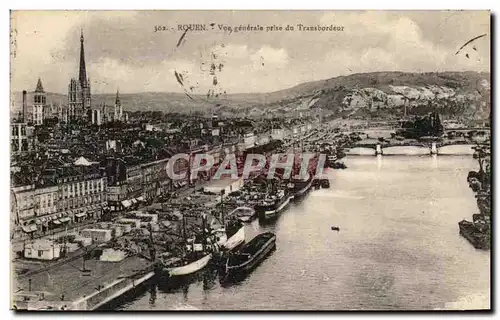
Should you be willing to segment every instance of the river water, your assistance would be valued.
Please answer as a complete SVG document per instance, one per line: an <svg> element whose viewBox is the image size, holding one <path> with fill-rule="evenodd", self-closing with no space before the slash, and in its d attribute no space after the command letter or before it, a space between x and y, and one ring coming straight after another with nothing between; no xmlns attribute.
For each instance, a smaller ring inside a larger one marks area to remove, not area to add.
<svg viewBox="0 0 500 320"><path fill-rule="evenodd" d="M477 162L469 156L398 156L374 157L350 156L344 159L348 169L329 172L331 189L314 190L300 203L294 204L272 225L260 226L256 220L246 228L248 239L263 231L274 231L277 236L277 250L240 283L221 286L214 272L210 270L168 288L152 285L136 296L121 304L118 308L128 310L272 310L357 310L415 310L473 308L489 308L490 274L490 254L473 248L459 233L457 222L477 212L474 196L466 181L468 171L477 169ZM339 226L340 232L331 231L331 225Z"/></svg>

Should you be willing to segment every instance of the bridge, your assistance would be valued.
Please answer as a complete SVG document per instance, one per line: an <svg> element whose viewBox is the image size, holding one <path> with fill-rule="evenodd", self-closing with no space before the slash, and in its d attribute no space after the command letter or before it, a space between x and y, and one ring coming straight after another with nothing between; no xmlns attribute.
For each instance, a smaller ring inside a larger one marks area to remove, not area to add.
<svg viewBox="0 0 500 320"><path fill-rule="evenodd" d="M389 135L392 133L396 133L397 130L402 129L398 127L370 127L368 128L360 128L356 129L352 128L346 131L342 131L344 134L359 133L370 135L373 134L385 134ZM460 132L466 134L470 132L474 132L478 133L489 134L491 133L491 128L487 127L479 127L457 128L448 128L444 127L444 133L453 132Z"/></svg>
<svg viewBox="0 0 500 320"><path fill-rule="evenodd" d="M434 154L439 155L473 155L475 151L473 148L478 145L476 143L469 141L447 141L425 142L412 141L396 142L365 142L361 141L346 149L345 152L350 155L430 155Z"/></svg>

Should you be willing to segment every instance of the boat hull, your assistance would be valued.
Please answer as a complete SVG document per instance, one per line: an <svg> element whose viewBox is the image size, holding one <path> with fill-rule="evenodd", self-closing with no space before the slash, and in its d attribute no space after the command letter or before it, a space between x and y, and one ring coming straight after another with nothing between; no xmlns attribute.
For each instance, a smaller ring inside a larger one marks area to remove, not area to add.
<svg viewBox="0 0 500 320"><path fill-rule="evenodd" d="M246 274L252 270L268 256L272 251L276 249L276 238L273 234L273 237L268 240L249 260L241 264L234 266L226 266L226 276L234 277L234 276Z"/></svg>
<svg viewBox="0 0 500 320"><path fill-rule="evenodd" d="M245 229L246 228L242 227L232 236L222 245L225 249L230 251L234 250L243 244L245 240Z"/></svg>
<svg viewBox="0 0 500 320"><path fill-rule="evenodd" d="M238 219L240 222L247 223L252 221L255 217L255 215L253 216L248 216L238 217Z"/></svg>
<svg viewBox="0 0 500 320"><path fill-rule="evenodd" d="M200 259L184 266L179 267L171 268L167 270L170 277L188 275L196 272L204 268L210 261L212 257L212 254L208 254Z"/></svg>
<svg viewBox="0 0 500 320"><path fill-rule="evenodd" d="M279 204L277 208L268 208L257 210L259 212L259 216L260 220L266 221L273 220L277 219L277 218L282 211L286 209L289 205L291 200L291 197L287 197L281 204Z"/></svg>
<svg viewBox="0 0 500 320"><path fill-rule="evenodd" d="M224 246L225 243L227 243L228 239L226 235L224 234L219 236L219 241L218 239L217 244L220 248L220 246Z"/></svg>
<svg viewBox="0 0 500 320"><path fill-rule="evenodd" d="M230 213L229 212L228 217L230 217L237 213L238 211L243 209L247 211L248 213L244 215L237 215L237 219L241 222L249 222L253 220L256 216L256 213L254 209L249 207L238 207Z"/></svg>
<svg viewBox="0 0 500 320"><path fill-rule="evenodd" d="M305 186L296 191L293 198L295 201L299 201L305 197L311 189L314 179L311 178Z"/></svg>

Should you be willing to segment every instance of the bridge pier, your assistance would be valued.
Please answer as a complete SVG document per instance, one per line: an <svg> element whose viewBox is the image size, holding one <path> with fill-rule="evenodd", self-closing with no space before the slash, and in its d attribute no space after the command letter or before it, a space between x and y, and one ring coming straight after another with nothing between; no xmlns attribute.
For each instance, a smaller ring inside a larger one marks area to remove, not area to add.
<svg viewBox="0 0 500 320"><path fill-rule="evenodd" d="M382 155L382 152L381 145L379 144L376 145L376 150L375 155Z"/></svg>
<svg viewBox="0 0 500 320"><path fill-rule="evenodd" d="M437 146L436 142L432 142L431 149L431 155L436 154L438 153L437 148Z"/></svg>

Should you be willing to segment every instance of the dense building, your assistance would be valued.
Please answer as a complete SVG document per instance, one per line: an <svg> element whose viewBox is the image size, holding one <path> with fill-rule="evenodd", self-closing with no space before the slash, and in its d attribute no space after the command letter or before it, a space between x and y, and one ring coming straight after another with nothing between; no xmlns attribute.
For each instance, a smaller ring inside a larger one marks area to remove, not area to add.
<svg viewBox="0 0 500 320"><path fill-rule="evenodd" d="M101 113L101 109L97 108L98 109L92 109L91 114L91 123L100 126L104 122L103 119L103 113ZM103 108L104 110L104 107Z"/></svg>
<svg viewBox="0 0 500 320"><path fill-rule="evenodd" d="M78 79L71 78L68 88L68 116L69 120L81 120L88 121L90 120L91 102L91 95L90 80L87 78L84 51L84 42L83 31L80 38L80 52L79 75Z"/></svg>
<svg viewBox="0 0 500 320"><path fill-rule="evenodd" d="M126 116L123 112L122 106L119 97L119 93L117 90L114 107L109 106L105 104L102 104L97 107L93 107L91 110L91 123L95 125L102 125L106 123L115 122L126 122Z"/></svg>
<svg viewBox="0 0 500 320"><path fill-rule="evenodd" d="M34 128L26 123L16 122L18 123L14 122L10 124L11 130L11 154L16 155L30 152L33 150L34 138Z"/></svg>
<svg viewBox="0 0 500 320"><path fill-rule="evenodd" d="M141 166L143 179L142 178L143 190L143 195L146 200L152 200L161 195L165 194L169 191L170 185L170 180L168 177L166 168L168 163L168 158L146 163Z"/></svg>
<svg viewBox="0 0 500 320"><path fill-rule="evenodd" d="M101 171L98 164L92 163L81 157L72 164L64 163L57 160L51 169L40 169L34 179L21 170L12 174L12 181L11 194L13 207L11 211L14 216L12 220L24 233L46 232L52 229L68 226L89 219L98 219L106 205L106 192L107 180L105 172Z"/></svg>
<svg viewBox="0 0 500 320"><path fill-rule="evenodd" d="M29 226L35 224L34 218L35 214L35 206L34 197L35 185L30 181L16 181L22 176L18 174L13 174L11 178L12 184L16 184L11 189L11 209L13 216L12 221L16 224L22 227L25 227L27 232L32 232ZM36 231L36 224L34 227L35 229Z"/></svg>
<svg viewBox="0 0 500 320"><path fill-rule="evenodd" d="M135 204L139 201L145 201L152 200L159 196L164 195L170 191L171 186L171 182L168 176L166 168L169 158L165 158L153 161L149 161L143 162L137 159L108 158L106 161L106 167L108 179L107 197L109 208L114 211L125 209Z"/></svg>
<svg viewBox="0 0 500 320"><path fill-rule="evenodd" d="M249 122L245 119L235 120L192 117L169 115L168 122L162 122L163 115L144 112L140 114L133 113L132 123L125 123L127 114L122 110L120 98L117 92L114 106L99 108L103 113L94 115L94 123L120 122L96 130L88 121L57 126L52 126L46 120L44 126L34 127L22 122L25 118L22 113L11 125L13 150L30 150L30 141L36 141L36 153L31 157L15 157L12 171L26 180L13 179L11 194L13 206L12 219L16 228L14 234L30 234L40 235L49 231L76 227L82 220L105 218L101 215L107 206L112 212L130 209L142 202L157 201L175 190L189 183L189 162L181 160L171 164L175 174L186 174L183 180L170 180L166 169L169 158L178 153L187 153L192 160L199 153L208 153L214 157L214 167L210 174L201 172L197 178L201 180L209 179L215 172L217 166L227 154L254 148L272 140L285 139L295 134L302 134L311 127L303 120L289 121L281 125L267 120ZM36 138L30 139L30 133L36 131ZM44 93L40 82L39 88L38 93ZM43 104L43 98L36 100Z"/></svg>
<svg viewBox="0 0 500 320"><path fill-rule="evenodd" d="M92 163L82 157L74 162L74 166L67 168L66 172L57 179L60 191L59 198L59 210L75 222L85 219L92 218L100 218L103 209L106 205L106 193L107 179L105 173L100 170L98 164Z"/></svg>
<svg viewBox="0 0 500 320"><path fill-rule="evenodd" d="M37 230L44 231L49 229L49 221L55 218L54 221L57 221L58 218L62 218L64 217L55 214L61 214L58 209L59 192L59 188L57 184L50 184L48 185L37 185L34 191L34 221L37 227ZM67 220L69 223L69 219L64 219Z"/></svg>
<svg viewBox="0 0 500 320"><path fill-rule="evenodd" d="M68 108L60 103L57 108L57 116L60 122L68 123Z"/></svg>

